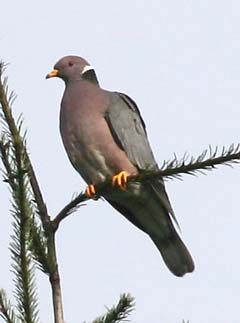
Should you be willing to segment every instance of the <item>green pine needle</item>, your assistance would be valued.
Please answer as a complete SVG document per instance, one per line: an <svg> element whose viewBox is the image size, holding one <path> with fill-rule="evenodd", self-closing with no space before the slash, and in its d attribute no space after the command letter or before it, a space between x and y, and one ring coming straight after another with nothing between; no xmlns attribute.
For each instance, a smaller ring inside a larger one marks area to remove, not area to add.
<svg viewBox="0 0 240 323"><path fill-rule="evenodd" d="M0 289L0 317L4 319L5 322L10 323L16 323L18 322L16 316L16 315L14 312L13 307L10 302L7 298L5 291L2 289Z"/></svg>
<svg viewBox="0 0 240 323"><path fill-rule="evenodd" d="M174 159L169 161L164 161L159 173L162 177L167 178L176 178L181 179L182 175L186 174L191 175L203 174L207 171L215 170L217 166L222 165L231 166L240 162L240 144L232 144L228 147L223 147L221 148L217 147L213 148L213 147L209 145L209 148L204 150L197 158L190 157L185 153L183 157L179 159L175 154Z"/></svg>
<svg viewBox="0 0 240 323"><path fill-rule="evenodd" d="M50 259L49 261L47 240L45 236L44 231L39 224L38 225L34 219L32 219L32 221L30 233L30 247L32 254L33 258L35 261L39 269L43 272L49 275L52 271L52 267Z"/></svg>
<svg viewBox="0 0 240 323"><path fill-rule="evenodd" d="M134 299L130 294L122 294L119 301L117 305L109 309L108 310L106 314L94 320L92 323L113 323L126 322L128 317L133 310L135 306Z"/></svg>
<svg viewBox="0 0 240 323"><path fill-rule="evenodd" d="M33 205L29 181L28 170L28 159L26 154L25 141L25 135L21 135L20 132L22 125L22 118L19 118L17 124L15 124L10 105L14 98L14 93L8 94L8 89L6 79L3 81L0 77L0 106L2 110L2 122L5 126L3 127L2 136L0 143L0 154L5 168L4 177L5 181L9 184L12 195L12 204L13 230L12 241L10 247L13 262L12 266L15 276L14 280L15 286L15 294L17 305L18 317L22 323L34 323L38 322L37 300L34 279L34 269L29 248L30 219L33 217ZM0 76L2 76L3 64L0 64Z"/></svg>

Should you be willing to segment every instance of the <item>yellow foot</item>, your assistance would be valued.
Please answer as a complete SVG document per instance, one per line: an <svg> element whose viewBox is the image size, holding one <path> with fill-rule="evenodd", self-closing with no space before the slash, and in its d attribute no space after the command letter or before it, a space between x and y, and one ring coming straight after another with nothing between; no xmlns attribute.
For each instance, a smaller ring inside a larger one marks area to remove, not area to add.
<svg viewBox="0 0 240 323"><path fill-rule="evenodd" d="M92 185L88 185L85 191L85 195L89 198L93 198L96 194L96 190L95 186L91 184Z"/></svg>
<svg viewBox="0 0 240 323"><path fill-rule="evenodd" d="M123 190L125 191L126 189L126 184L128 180L129 174L127 172L123 171L121 171L121 172L114 176L113 175L112 181L112 185L114 186L118 186Z"/></svg>

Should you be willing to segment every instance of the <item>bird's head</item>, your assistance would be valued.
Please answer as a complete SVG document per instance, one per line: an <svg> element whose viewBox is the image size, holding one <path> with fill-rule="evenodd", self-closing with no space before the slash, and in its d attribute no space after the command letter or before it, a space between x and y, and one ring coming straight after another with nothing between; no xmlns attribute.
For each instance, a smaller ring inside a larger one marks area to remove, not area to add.
<svg viewBox="0 0 240 323"><path fill-rule="evenodd" d="M84 59L80 57L76 56L67 56L62 58L54 65L54 69L48 74L47 74L46 78L58 77L62 79L66 82L78 80L82 79L85 80L98 84L96 74L93 67Z"/></svg>

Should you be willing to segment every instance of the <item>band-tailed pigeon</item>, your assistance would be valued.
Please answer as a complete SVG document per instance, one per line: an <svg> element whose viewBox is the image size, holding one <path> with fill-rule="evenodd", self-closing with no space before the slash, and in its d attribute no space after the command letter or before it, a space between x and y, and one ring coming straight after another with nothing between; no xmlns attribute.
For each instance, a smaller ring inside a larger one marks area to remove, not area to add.
<svg viewBox="0 0 240 323"><path fill-rule="evenodd" d="M104 197L110 204L136 226L149 235L159 250L170 271L178 277L194 270L194 264L190 254L175 229L171 219L175 220L174 213L170 204L162 179L157 178L150 181L138 182L126 181L129 175L136 174L141 170L158 170L158 166L155 160L148 141L145 125L135 102L127 95L117 92L112 92L101 89L94 70L85 59L75 56L68 56L59 60L46 78L59 77L65 81L65 91L61 102L60 123L60 131L64 145L71 163L89 185L86 190L86 195L93 196L96 192L94 184L100 183L109 178L113 178L113 189L107 191Z"/></svg>

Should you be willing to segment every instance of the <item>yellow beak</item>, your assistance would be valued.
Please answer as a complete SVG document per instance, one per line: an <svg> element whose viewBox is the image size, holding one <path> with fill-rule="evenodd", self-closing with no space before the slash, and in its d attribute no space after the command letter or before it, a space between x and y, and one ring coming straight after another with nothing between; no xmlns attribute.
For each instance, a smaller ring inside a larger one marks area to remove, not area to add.
<svg viewBox="0 0 240 323"><path fill-rule="evenodd" d="M57 69L53 69L50 73L46 75L46 79L54 77L57 77L59 72Z"/></svg>

